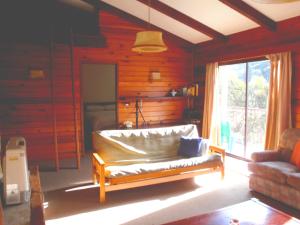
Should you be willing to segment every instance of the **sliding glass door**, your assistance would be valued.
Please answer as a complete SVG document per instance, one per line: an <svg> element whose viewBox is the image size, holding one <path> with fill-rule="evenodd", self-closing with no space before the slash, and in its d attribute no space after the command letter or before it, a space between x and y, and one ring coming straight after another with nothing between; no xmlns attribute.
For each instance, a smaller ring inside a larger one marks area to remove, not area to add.
<svg viewBox="0 0 300 225"><path fill-rule="evenodd" d="M220 80L219 85L221 117L221 122L220 126L221 134L221 142L228 152L244 158L249 158L253 151L263 151L264 145L267 104L269 84L270 64L268 60L263 60L261 61L255 61L236 64L224 65L219 67L219 76Z"/></svg>

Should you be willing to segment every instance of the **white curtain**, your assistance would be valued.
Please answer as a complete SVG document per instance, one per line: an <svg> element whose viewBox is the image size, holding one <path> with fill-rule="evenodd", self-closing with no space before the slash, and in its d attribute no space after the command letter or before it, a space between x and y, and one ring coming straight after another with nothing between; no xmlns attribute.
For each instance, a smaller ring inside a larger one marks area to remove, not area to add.
<svg viewBox="0 0 300 225"><path fill-rule="evenodd" d="M292 127L291 114L291 89L292 67L291 52L286 52L284 53L272 54L267 56L268 59L270 59L271 66L270 77L269 94L268 101L268 110L267 115L266 128L265 149L269 150L269 149L273 150L277 149L279 142L280 136L285 129Z"/></svg>
<svg viewBox="0 0 300 225"><path fill-rule="evenodd" d="M210 139L211 143L217 145L221 144L220 143L220 112L218 109L219 98L218 77L218 63L214 62L216 63L210 63L206 65L206 72L205 91L204 110L203 114L202 133L202 137L205 138Z"/></svg>

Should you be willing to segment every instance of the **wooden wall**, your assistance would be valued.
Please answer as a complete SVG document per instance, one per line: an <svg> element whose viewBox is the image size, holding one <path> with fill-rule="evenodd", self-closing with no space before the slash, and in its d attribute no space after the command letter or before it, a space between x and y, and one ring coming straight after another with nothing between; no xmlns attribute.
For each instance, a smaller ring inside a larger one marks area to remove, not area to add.
<svg viewBox="0 0 300 225"><path fill-rule="evenodd" d="M164 98L150 99L147 97L162 97L167 96L171 89L179 89L191 82L193 77L193 66L192 53L178 46L178 42L172 40L165 35L165 40L168 47L168 51L162 53L148 54L140 54L130 51L134 42L136 32L141 30L141 27L125 20L116 15L102 11L100 14L100 30L105 37L107 46L103 49L83 48L76 48L74 53L75 59L75 66L76 76L80 77L80 64L84 62L107 63L113 63L117 65L117 70L118 82L117 86L118 106L118 122L122 123L127 120L129 120L135 123L135 97L142 98L143 114L147 123L151 124L170 123L181 123L183 110L186 105L186 98ZM150 81L150 73L153 71L160 72L162 80L156 81ZM127 100L120 101L123 97ZM129 107L124 105L129 102ZM142 123L141 116L139 122Z"/></svg>
<svg viewBox="0 0 300 225"><path fill-rule="evenodd" d="M26 44L19 43L15 44L0 43L0 132L2 136L2 145L8 137L20 135L25 137L27 141L27 152L30 160L55 159L55 144L56 140L59 158L75 157L76 135L81 136L81 101L80 78L80 66L82 62L95 63L117 63L118 79L118 96L131 97L159 97L164 96L173 88L180 88L192 81L193 71L193 57L191 52L181 47L182 42L170 37L166 37L166 43L170 49L166 52L157 54L139 54L131 52L131 47L134 41L135 33L142 28L113 13L102 11L99 16L101 29L106 39L108 45L104 48L73 48L75 82L73 87L71 76L71 58L69 46L55 44L50 53L48 45ZM187 101L183 98L174 98L172 99L158 99L143 102L143 113L147 122L152 123L180 123L182 119L182 113ZM118 102L118 121L121 123L126 120L134 121L134 104L131 98L129 107L125 107L123 102ZM46 75L44 79L29 79L29 68L44 70ZM156 82L149 81L150 71L160 71L162 80ZM74 109L72 90L74 86L76 105ZM53 54L53 62L51 63L50 54ZM56 116L56 125L52 122ZM54 85L51 90L52 81ZM82 139L79 143L81 147ZM76 115L77 119L75 124Z"/></svg>
<svg viewBox="0 0 300 225"><path fill-rule="evenodd" d="M56 119L57 142L60 157L65 157L70 154L74 155L75 143L75 129L73 107L72 84L70 70L70 56L68 46L55 45L53 49L53 74L51 77L50 58L49 46L45 46L29 44L13 44L9 46L2 44L0 54L0 108L1 130L4 144L8 137L13 136L25 136L27 143L28 151L27 151L29 159L55 159L54 145L55 141L53 118L56 110ZM42 69L45 73L45 79L29 79L29 69ZM77 109L81 108L80 107L79 95L77 91ZM78 90L79 86L78 81L75 86ZM52 91L52 80L55 86ZM80 120L76 123L80 126Z"/></svg>
<svg viewBox="0 0 300 225"><path fill-rule="evenodd" d="M226 43L218 42L210 42L199 44L197 48L197 52L195 56L195 65L204 65L209 62L226 62L250 58L263 56L267 54L287 51L291 51L293 55L294 66L293 71L293 84L292 97L291 101L293 106L293 123L294 127L300 128L300 17L289 19L278 23L277 30L275 33L261 28L254 29L231 35Z"/></svg>

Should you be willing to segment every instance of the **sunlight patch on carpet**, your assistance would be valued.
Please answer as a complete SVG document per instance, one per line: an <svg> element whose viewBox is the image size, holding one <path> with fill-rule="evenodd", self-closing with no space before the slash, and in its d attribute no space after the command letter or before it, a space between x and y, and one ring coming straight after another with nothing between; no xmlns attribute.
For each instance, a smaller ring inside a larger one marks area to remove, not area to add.
<svg viewBox="0 0 300 225"><path fill-rule="evenodd" d="M125 223L138 218L169 207L202 195L210 192L216 189L208 186L206 187L198 188L193 191L185 193L181 195L171 197L164 200L160 200L158 199L139 202L103 209L89 212L82 213L74 215L45 221L47 225L61 225L70 224L74 225L85 224L93 225L104 224L120 224Z"/></svg>
<svg viewBox="0 0 300 225"><path fill-rule="evenodd" d="M194 179L195 184L199 185L197 186L205 187L209 186L211 188L215 188L213 189L220 188L224 188L229 187L235 184L236 185L240 184L241 183L241 179L247 179L246 177L242 177L237 173L230 172L230 176L228 171L223 181L221 180L221 176L219 172L215 172L217 173L202 174L204 175L195 176Z"/></svg>
<svg viewBox="0 0 300 225"><path fill-rule="evenodd" d="M67 192L78 191L92 188L99 187L99 184L93 184L89 185L85 185L77 187L66 189L65 192Z"/></svg>

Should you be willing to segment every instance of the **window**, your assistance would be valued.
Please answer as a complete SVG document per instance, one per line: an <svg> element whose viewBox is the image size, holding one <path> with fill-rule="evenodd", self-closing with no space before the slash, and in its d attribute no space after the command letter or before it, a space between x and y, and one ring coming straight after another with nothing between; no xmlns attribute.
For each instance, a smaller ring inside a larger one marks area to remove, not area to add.
<svg viewBox="0 0 300 225"><path fill-rule="evenodd" d="M221 122L220 126L221 130L221 142L228 152L241 157L250 158L251 153L255 151L262 151L264 148L264 144L266 121L267 103L269 87L270 65L269 60L261 60L257 61L226 65L219 66L219 97L221 113Z"/></svg>

